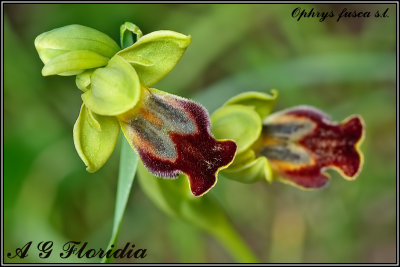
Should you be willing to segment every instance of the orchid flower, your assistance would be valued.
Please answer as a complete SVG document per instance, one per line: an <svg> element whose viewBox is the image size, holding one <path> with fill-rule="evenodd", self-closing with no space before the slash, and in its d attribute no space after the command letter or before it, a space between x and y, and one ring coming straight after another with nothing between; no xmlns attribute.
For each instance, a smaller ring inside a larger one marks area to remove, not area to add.
<svg viewBox="0 0 400 267"><path fill-rule="evenodd" d="M188 176L191 192L196 196L201 196L215 185L218 172L229 165L233 161L236 151L236 144L229 140L215 140L210 131L210 120L207 110L197 103L150 87L159 81L171 71L179 61L191 41L191 37L176 32L164 30L153 32L144 36L138 27L131 23L126 23L121 26L121 44L136 34L137 39L135 43L123 49L113 40L105 34L94 29L80 25L71 25L59 28L40 34L35 40L35 46L44 66L42 70L42 76L56 75L67 76L76 75L76 85L82 92L83 103L73 130L73 138L76 150L87 167L87 171L94 172L100 169L111 155L116 145L120 127L131 146L138 154L149 171L158 176L165 177L176 177L181 172Z"/></svg>
<svg viewBox="0 0 400 267"><path fill-rule="evenodd" d="M303 188L320 188L328 182L330 176L324 171L330 168L339 172L345 179L354 180L362 169L363 157L360 147L364 136L364 123L362 117L358 115L350 116L340 123L333 122L328 115L313 107L307 106L297 106L270 114L278 95L276 90L272 90L272 94L266 94L258 92L247 92L236 96L227 101L222 107L214 112L211 117L213 134L218 138L227 138L232 139L238 144L237 155L233 163L221 173L226 177L246 183L250 183L265 178L269 183L275 179Z"/></svg>

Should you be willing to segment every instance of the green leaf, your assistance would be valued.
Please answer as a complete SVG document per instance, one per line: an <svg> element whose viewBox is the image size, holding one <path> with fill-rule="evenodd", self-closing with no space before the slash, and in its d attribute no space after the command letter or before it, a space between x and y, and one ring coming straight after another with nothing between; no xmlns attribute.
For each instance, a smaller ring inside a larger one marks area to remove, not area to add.
<svg viewBox="0 0 400 267"><path fill-rule="evenodd" d="M138 162L138 157L136 153L130 146L126 139L122 137L122 143L119 168L118 183L116 198L113 227L111 238L108 245L108 249L110 249L112 245L116 243L119 233L122 222L123 217L129 197L134 179ZM103 258L103 262L110 262L111 258Z"/></svg>
<svg viewBox="0 0 400 267"><path fill-rule="evenodd" d="M272 95L267 94L259 92L245 92L235 96L228 100L224 105L240 104L241 105L253 107L262 119L271 113L272 110L279 93L273 89L271 91Z"/></svg>
<svg viewBox="0 0 400 267"><path fill-rule="evenodd" d="M76 51L72 51L58 56L52 59L46 63L42 70L42 76L56 75L69 76L78 74L84 71L84 70L99 67L106 65L109 59L94 52L86 50L80 50Z"/></svg>
<svg viewBox="0 0 400 267"><path fill-rule="evenodd" d="M73 132L74 144L79 155L87 167L87 171L94 172L102 167L111 155L115 147L118 138L119 128L119 124L116 118L98 115L93 113L83 104L81 108L79 116L74 126Z"/></svg>
<svg viewBox="0 0 400 267"><path fill-rule="evenodd" d="M241 105L231 105L227 106L224 106L217 110L211 115L212 131L213 135L218 139L231 139L235 141L237 145L237 153L240 153L250 147L260 136L262 128L262 122L260 117L252 107L248 107Z"/></svg>
<svg viewBox="0 0 400 267"><path fill-rule="evenodd" d="M155 31L140 38L137 42L125 49L117 53L133 65L139 76L141 83L147 87L151 86L159 81L169 73L173 69L180 59L191 41L191 36L187 36L176 32L164 30L162 31Z"/></svg>
<svg viewBox="0 0 400 267"><path fill-rule="evenodd" d="M54 58L68 52L80 50L88 50L104 57L110 58L120 50L120 49L116 42L104 33L86 26L78 25L69 25L63 27L54 29L50 31L43 33L36 37L35 42L35 46L43 63L46 64Z"/></svg>
<svg viewBox="0 0 400 267"><path fill-rule="evenodd" d="M120 56L116 55L110 60L105 68L96 69L91 76L91 89L82 94L83 101L88 108L98 114L112 116L121 114L133 108L138 102L140 98L141 90L139 79L134 68Z"/></svg>

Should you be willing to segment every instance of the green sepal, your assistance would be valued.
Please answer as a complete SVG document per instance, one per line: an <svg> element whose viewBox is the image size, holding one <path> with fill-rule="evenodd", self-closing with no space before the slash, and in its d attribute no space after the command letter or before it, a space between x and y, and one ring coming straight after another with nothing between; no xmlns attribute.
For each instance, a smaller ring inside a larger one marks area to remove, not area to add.
<svg viewBox="0 0 400 267"><path fill-rule="evenodd" d="M173 31L162 30L153 32L142 37L135 43L117 53L133 65L139 76L141 82L144 86L148 87L153 85L159 81L169 73L176 65L182 56L191 41L191 36L187 36Z"/></svg>
<svg viewBox="0 0 400 267"><path fill-rule="evenodd" d="M120 50L118 44L107 35L99 31L92 28L80 25L70 25L58 28L45 32L37 36L34 43L39 56L44 64L47 64L52 59L68 52L80 50L88 50L96 53L104 57L110 58Z"/></svg>
<svg viewBox="0 0 400 267"><path fill-rule="evenodd" d="M103 116L93 113L83 104L81 108L79 116L73 128L73 136L75 148L80 157L87 167L87 172L95 172L102 167L111 155L115 147L118 138L119 130L119 123L115 117Z"/></svg>
<svg viewBox="0 0 400 267"><path fill-rule="evenodd" d="M217 110L211 115L212 132L216 139L229 139L234 140L237 145L237 153L241 153L250 147L260 136L262 129L262 122L260 117L258 114L253 108L240 105L230 105L228 106L224 106Z"/></svg>
<svg viewBox="0 0 400 267"><path fill-rule="evenodd" d="M47 62L44 66L42 70L42 76L56 75L67 76L76 75L84 71L84 70L99 67L106 65L109 59L94 52L87 50L79 50L75 51L72 51L58 56Z"/></svg>
<svg viewBox="0 0 400 267"><path fill-rule="evenodd" d="M253 183L260 180L265 179L269 182L271 182L273 178L272 175L272 170L270 166L269 161L264 157L259 157L256 159L251 160L244 164L239 164L234 167L230 167L226 169L221 171L221 175L227 178L238 181L244 183Z"/></svg>
<svg viewBox="0 0 400 267"><path fill-rule="evenodd" d="M248 149L244 151L243 151L240 153L236 154L234 161L232 163L228 168L234 168L245 164L256 159L256 155L253 149Z"/></svg>
<svg viewBox="0 0 400 267"><path fill-rule="evenodd" d="M224 105L233 105L238 104L250 107L254 107L255 110L259 115L262 119L271 113L278 96L278 90L272 89L270 94L259 92L245 92L235 96L228 100Z"/></svg>
<svg viewBox="0 0 400 267"><path fill-rule="evenodd" d="M79 89L84 92L88 91L90 89L91 81L91 77L94 71L94 69L90 69L81 73L76 76L76 80L75 81L78 88Z"/></svg>
<svg viewBox="0 0 400 267"><path fill-rule="evenodd" d="M138 76L134 68L120 56L116 55L108 62L107 67L96 69L91 76L91 85L89 90L82 94L83 101L88 108L94 112L101 115L115 116L123 113L133 108L139 102L141 91L141 87Z"/></svg>

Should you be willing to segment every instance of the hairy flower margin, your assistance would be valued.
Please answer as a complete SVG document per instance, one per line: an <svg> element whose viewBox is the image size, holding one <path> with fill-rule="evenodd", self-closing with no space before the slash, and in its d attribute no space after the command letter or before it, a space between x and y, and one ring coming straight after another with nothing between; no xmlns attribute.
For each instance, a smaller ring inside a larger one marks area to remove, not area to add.
<svg viewBox="0 0 400 267"><path fill-rule="evenodd" d="M74 126L73 137L76 150L90 172L95 172L103 166L115 149L120 127L131 146L137 151L145 166L155 175L165 177L177 177L180 172L188 176L190 188L194 196L201 196L213 187L217 180L217 173L233 161L237 146L232 140L216 140L210 133L210 119L207 110L197 103L150 87L168 74L179 61L191 41L191 37L176 32L164 30L152 32L144 36L136 25L128 22L121 26L121 44L133 39L133 33L137 38L136 42L121 50L116 42L102 32L82 25L70 25L40 34L35 40L35 46L40 58L44 64L42 76L56 75L67 76L76 75L76 85L82 92L82 104L79 116Z"/></svg>
<svg viewBox="0 0 400 267"><path fill-rule="evenodd" d="M329 168L337 170L346 180L354 180L361 171L363 163L363 155L360 150L360 146L364 138L364 123L361 116L355 115L349 117L340 123L332 122L329 116L314 107L306 106L298 106L271 114L273 107L278 95L277 90L272 90L270 94L255 92L245 92L230 99L220 108L211 115L212 131L216 138L228 138L234 140L238 147L234 162L226 169L221 172L225 177L245 183L251 183L263 179L271 183L274 179L305 189L321 188L329 181L329 175L324 171Z"/></svg>

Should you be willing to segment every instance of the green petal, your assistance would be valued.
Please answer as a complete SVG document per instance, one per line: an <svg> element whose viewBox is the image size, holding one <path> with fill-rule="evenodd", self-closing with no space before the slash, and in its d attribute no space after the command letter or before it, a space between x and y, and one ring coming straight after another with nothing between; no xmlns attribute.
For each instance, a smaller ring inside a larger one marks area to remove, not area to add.
<svg viewBox="0 0 400 267"><path fill-rule="evenodd" d="M80 157L87 167L87 171L94 172L102 167L111 155L115 147L118 138L119 130L119 124L116 118L112 117L98 115L93 113L83 104L78 118L74 126L73 133L75 147Z"/></svg>
<svg viewBox="0 0 400 267"><path fill-rule="evenodd" d="M138 74L142 84L148 87L158 82L164 77L173 69L180 59L191 41L191 36L187 36L176 32L163 30L164 31L155 31L140 38L136 43L125 49L117 53L133 65Z"/></svg>
<svg viewBox="0 0 400 267"><path fill-rule="evenodd" d="M110 58L121 49L119 47L115 41L105 34L97 30L81 25L70 25L59 28L40 34L35 40L35 46L43 63L45 64L54 58L62 54L78 50L88 50L96 53L102 56Z"/></svg>
<svg viewBox="0 0 400 267"><path fill-rule="evenodd" d="M221 171L221 173L224 177L244 183L252 183L265 178L268 182L272 182L272 171L268 161L265 157L260 157L247 163L236 167L230 167L226 169Z"/></svg>
<svg viewBox="0 0 400 267"><path fill-rule="evenodd" d="M140 39L143 35L139 27L136 25L130 22L125 22L120 28L120 42L122 45L122 47L127 47L133 44L134 42L133 38L133 34L137 35L136 36L136 40Z"/></svg>
<svg viewBox="0 0 400 267"><path fill-rule="evenodd" d="M247 106L251 106L255 108L255 110L261 118L264 118L271 113L276 100L278 96L278 92L272 88L271 95L265 93L257 92L248 92L242 93L233 97L226 102L225 105L239 104Z"/></svg>
<svg viewBox="0 0 400 267"><path fill-rule="evenodd" d="M94 71L94 69L92 69L83 72L76 76L76 80L75 81L77 86L81 91L85 92L89 90L90 88L91 81L91 77Z"/></svg>
<svg viewBox="0 0 400 267"><path fill-rule="evenodd" d="M43 76L55 75L59 75L66 76L75 75L80 73L87 69L94 68L106 65L109 59L91 51L85 50L79 50L66 53L56 57L51 60L43 67L42 72Z"/></svg>
<svg viewBox="0 0 400 267"><path fill-rule="evenodd" d="M133 67L120 56L116 55L111 59L106 67L95 70L91 77L91 89L82 94L83 101L88 108L97 114L113 116L118 115L127 111L135 106L139 100L141 89L139 79Z"/></svg>
<svg viewBox="0 0 400 267"><path fill-rule="evenodd" d="M237 145L237 154L249 148L260 136L262 128L262 122L260 116L255 112L253 108L240 105L230 105L228 106L224 106L214 112L211 117L212 127L212 132L217 139L231 139L235 141Z"/></svg>

